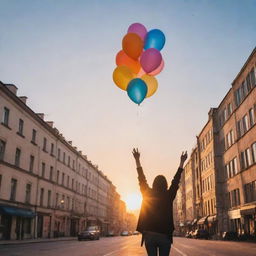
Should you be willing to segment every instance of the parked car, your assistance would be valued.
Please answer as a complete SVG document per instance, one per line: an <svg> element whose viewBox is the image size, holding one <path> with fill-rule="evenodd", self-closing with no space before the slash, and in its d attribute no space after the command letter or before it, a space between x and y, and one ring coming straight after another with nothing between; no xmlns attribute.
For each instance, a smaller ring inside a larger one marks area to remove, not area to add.
<svg viewBox="0 0 256 256"><path fill-rule="evenodd" d="M133 234L134 235L139 235L140 233L138 231L134 231Z"/></svg>
<svg viewBox="0 0 256 256"><path fill-rule="evenodd" d="M115 235L114 232L115 231L110 231L107 233L107 237L113 237Z"/></svg>
<svg viewBox="0 0 256 256"><path fill-rule="evenodd" d="M90 240L99 240L100 238L100 228L97 226L90 226L88 227L87 228L87 229L78 234L78 241L89 239Z"/></svg>
<svg viewBox="0 0 256 256"><path fill-rule="evenodd" d="M238 233L233 231L228 231L230 232L224 232L222 237L223 237L224 240L238 240Z"/></svg>
<svg viewBox="0 0 256 256"><path fill-rule="evenodd" d="M197 239L210 239L210 236L208 231L203 229L198 229L193 233L193 237Z"/></svg>
<svg viewBox="0 0 256 256"><path fill-rule="evenodd" d="M129 232L127 231L122 231L121 234L121 236L129 236Z"/></svg>

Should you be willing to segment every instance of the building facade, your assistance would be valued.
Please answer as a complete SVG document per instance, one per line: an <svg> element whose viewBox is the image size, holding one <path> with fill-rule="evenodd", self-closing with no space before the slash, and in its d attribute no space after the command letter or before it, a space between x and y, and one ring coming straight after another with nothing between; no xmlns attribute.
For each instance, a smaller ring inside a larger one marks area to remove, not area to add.
<svg viewBox="0 0 256 256"><path fill-rule="evenodd" d="M53 126L53 122L45 122L43 113L36 114L26 105L27 97L17 97L17 88L13 85L7 85L0 82L0 115L1 119L0 130L0 239L51 238L61 236L74 236L89 225L99 225L104 236L116 216L111 211L116 199L120 201L118 194L109 179L96 166L91 163L83 153L73 146L71 141L67 141L61 133Z"/></svg>
<svg viewBox="0 0 256 256"><path fill-rule="evenodd" d="M211 235L222 236L223 232L233 231L242 236L256 236L256 124L256 47L233 82L232 86L223 99L218 107L210 109L207 122L197 137L197 146L192 151L191 156L185 169L185 177L189 169L194 175L192 190L194 190L195 198L195 221L194 219L195 228L202 228L208 230ZM186 198L177 197L177 211L182 203L180 200L184 200L186 210L190 207L192 203ZM186 212L186 220L177 214L178 222L183 223L192 219ZM186 190L190 190L191 186L189 182L185 182ZM183 184L181 184L178 195L182 194Z"/></svg>

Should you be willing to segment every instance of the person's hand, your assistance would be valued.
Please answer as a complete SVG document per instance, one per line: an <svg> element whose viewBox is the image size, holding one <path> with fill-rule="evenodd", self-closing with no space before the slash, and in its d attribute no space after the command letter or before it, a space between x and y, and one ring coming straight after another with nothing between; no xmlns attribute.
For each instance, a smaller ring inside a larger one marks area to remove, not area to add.
<svg viewBox="0 0 256 256"><path fill-rule="evenodd" d="M140 151L139 153L138 148L136 149L134 148L132 152L134 157L136 161L139 161L140 159Z"/></svg>
<svg viewBox="0 0 256 256"><path fill-rule="evenodd" d="M182 153L180 159L180 168L183 168L183 165L187 158L187 151L183 152Z"/></svg>

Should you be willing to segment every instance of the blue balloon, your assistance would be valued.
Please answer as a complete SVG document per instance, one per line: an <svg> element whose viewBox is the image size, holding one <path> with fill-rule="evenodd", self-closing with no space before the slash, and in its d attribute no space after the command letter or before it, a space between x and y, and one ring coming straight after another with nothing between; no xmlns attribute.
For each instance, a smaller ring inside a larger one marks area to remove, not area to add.
<svg viewBox="0 0 256 256"><path fill-rule="evenodd" d="M159 51L164 47L165 41L165 36L163 32L161 30L157 29L153 29L148 32L146 36L144 45L144 49L154 48L159 50Z"/></svg>
<svg viewBox="0 0 256 256"><path fill-rule="evenodd" d="M137 104L140 104L145 98L147 94L147 90L148 90L146 83L141 79L139 78L135 78L130 81L127 88L127 93L130 99Z"/></svg>

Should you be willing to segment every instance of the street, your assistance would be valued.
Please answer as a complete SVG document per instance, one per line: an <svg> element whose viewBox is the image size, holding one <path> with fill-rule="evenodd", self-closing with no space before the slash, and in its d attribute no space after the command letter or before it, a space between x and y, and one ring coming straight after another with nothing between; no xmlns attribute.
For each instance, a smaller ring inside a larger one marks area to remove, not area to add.
<svg viewBox="0 0 256 256"><path fill-rule="evenodd" d="M92 256L146 256L145 248L140 248L140 242L141 236L130 236L128 237L120 237L102 238L98 241L85 241L79 242L75 240L69 241L48 242L27 244L11 245L0 245L0 256L28 256L36 254L36 256ZM236 242L199 240L175 237L171 252L171 255L176 256L232 256L252 256L256 255L256 243Z"/></svg>

